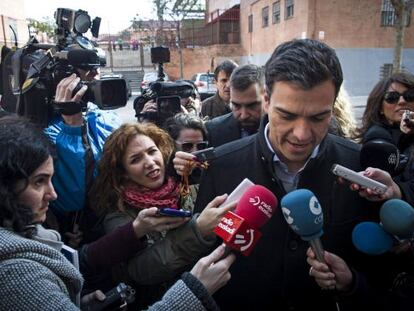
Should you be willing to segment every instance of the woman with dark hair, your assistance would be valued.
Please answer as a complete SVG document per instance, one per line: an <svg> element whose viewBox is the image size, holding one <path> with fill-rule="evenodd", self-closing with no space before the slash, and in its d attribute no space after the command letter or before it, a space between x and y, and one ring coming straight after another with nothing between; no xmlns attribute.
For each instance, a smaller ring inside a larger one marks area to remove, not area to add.
<svg viewBox="0 0 414 311"><path fill-rule="evenodd" d="M413 186L411 182L413 175L413 161L414 125L412 118L414 115L414 76L409 73L405 72L393 74L388 78L383 79L376 84L369 95L366 108L363 115L362 121L362 125L358 130L357 138L363 145L372 141L383 141L395 145L408 163L397 179L397 183L401 189L405 200L412 204L414 203Z"/></svg>
<svg viewBox="0 0 414 311"><path fill-rule="evenodd" d="M91 199L98 212L102 214L104 218L103 223L105 232L109 233L134 218L141 211L147 209L168 207L174 209L180 209L184 205L181 201L181 185L174 174L168 171L167 167L174 150L173 141L165 131L150 123L144 124L132 123L123 125L112 133L105 142L103 153L98 168L98 175L91 191ZM177 217L163 233L155 232L147 235L148 247L137 253L135 257L121 264L113 274L116 279L127 282L131 281L135 282L141 308L159 298L169 284L173 280L192 263L207 252L215 244L216 238L212 231L226 212L234 208L235 204L231 204L223 207L216 207L225 201L226 196L219 196L209 203L201 215L194 215L191 219L187 218Z"/></svg>
<svg viewBox="0 0 414 311"><path fill-rule="evenodd" d="M192 153L208 148L207 131L204 122L200 117L188 114L180 114L177 114L173 117L166 120L165 125L165 129L170 135L174 142L176 152L173 161L175 172L182 177L183 182L187 184L188 193L186 203L194 206L197 197L202 170L200 167L201 163L195 161L196 157Z"/></svg>
<svg viewBox="0 0 414 311"><path fill-rule="evenodd" d="M0 275L1 282L0 291L0 310L80 310L75 303L75 298L81 291L83 279L79 271L59 252L62 246L59 233L45 229L40 225L45 221L49 203L57 198L52 182L53 168L53 150L49 141L38 127L19 117L5 117L0 119ZM225 284L230 277L228 269L234 259L233 255L220 260L224 253L224 248L219 248L195 266L191 272L183 275L183 279L175 284L162 300L150 309L155 310L163 310L168 306L173 305L177 307L203 309L204 305L215 306L210 294ZM81 255L88 265L95 266L105 261L99 261L97 254L104 254L103 249L110 250L115 253L116 258L119 249L123 259L131 255L122 247L118 249L118 244L128 242L130 248L136 248L137 239L145 235L148 231L162 230L167 223L173 220L169 217L148 216L156 211L148 209L123 227L130 226L130 230L116 231L112 234L103 238L105 243L99 240L80 250ZM82 298L82 303L87 304L95 299L104 300L103 293L95 292ZM113 254L107 254L106 262L101 268L108 268L119 260L114 258ZM173 301L177 297L184 298L179 301ZM212 268L211 262L219 263Z"/></svg>
<svg viewBox="0 0 414 311"><path fill-rule="evenodd" d="M174 141L175 145L177 151L192 152L207 148L208 144L207 137L207 130L202 119L199 117L192 115L180 113L166 120L164 127Z"/></svg>
<svg viewBox="0 0 414 311"><path fill-rule="evenodd" d="M82 285L82 278L79 272L56 250L43 244L48 241L50 245L58 244L59 236L57 232L45 230L39 225L45 220L49 202L57 198L51 180L54 171L52 158L53 150L48 140L38 128L24 120L14 117L5 117L0 120L0 243L0 278L2 282L0 289L0 310L10 310L47 309L43 307L70 310L77 309L74 303L76 295L80 292Z"/></svg>
<svg viewBox="0 0 414 311"><path fill-rule="evenodd" d="M176 152L173 161L175 172L185 179L188 175L188 183L192 185L188 187L190 194L190 198L195 202L197 196L202 169L199 167L194 167L200 163L194 161L197 157L190 153L205 149L208 147L207 132L204 122L200 117L186 114L178 114L173 117L168 119L165 124L165 128L174 141Z"/></svg>
<svg viewBox="0 0 414 311"><path fill-rule="evenodd" d="M358 131L358 137L362 142L377 138L370 135L378 130L384 134L384 138L404 149L406 146L405 140L409 137L401 136L400 125L404 111L407 110L414 112L414 76L409 73L396 73L387 78L383 79L376 84L372 90L368 98L366 107L362 119L362 126Z"/></svg>

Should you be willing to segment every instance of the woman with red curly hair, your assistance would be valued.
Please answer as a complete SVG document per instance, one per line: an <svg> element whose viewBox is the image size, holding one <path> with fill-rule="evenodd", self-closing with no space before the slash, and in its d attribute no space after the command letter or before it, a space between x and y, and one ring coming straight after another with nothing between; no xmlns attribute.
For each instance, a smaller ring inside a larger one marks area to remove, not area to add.
<svg viewBox="0 0 414 311"><path fill-rule="evenodd" d="M175 209L181 208L180 182L168 168L174 148L173 141L167 133L153 124L132 123L123 125L112 133L105 142L103 153L98 168L98 175L91 191L92 204L103 217L104 230L107 234L112 231L135 218L140 211L144 209L167 207ZM129 282L134 281L138 294L138 300L143 304L138 307L143 307L157 299L174 279L199 258L207 253L216 240L215 236L212 231L226 212L234 208L234 204L223 207L217 208L225 200L226 196L219 196L209 203L204 211L199 215L195 215L191 218L172 217L166 232L154 232L147 235L148 247L137 253L135 257L117 267L113 272L114 277L119 281Z"/></svg>

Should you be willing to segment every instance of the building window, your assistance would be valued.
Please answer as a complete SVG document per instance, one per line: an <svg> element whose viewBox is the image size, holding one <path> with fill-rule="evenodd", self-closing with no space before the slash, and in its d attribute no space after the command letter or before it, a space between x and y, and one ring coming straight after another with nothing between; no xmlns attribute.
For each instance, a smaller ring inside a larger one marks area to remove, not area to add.
<svg viewBox="0 0 414 311"><path fill-rule="evenodd" d="M253 32L253 15L249 15L248 18L248 31L249 33Z"/></svg>
<svg viewBox="0 0 414 311"><path fill-rule="evenodd" d="M268 27L269 23L269 7L267 6L262 9L262 27Z"/></svg>
<svg viewBox="0 0 414 311"><path fill-rule="evenodd" d="M294 0L286 0L285 5L285 19L286 19L290 18L294 16Z"/></svg>
<svg viewBox="0 0 414 311"><path fill-rule="evenodd" d="M395 25L396 19L395 10L390 0L382 0L381 9L381 26L389 26L393 27ZM410 23L411 11L411 10L407 12L406 25L404 26L408 27Z"/></svg>
<svg viewBox="0 0 414 311"><path fill-rule="evenodd" d="M280 21L280 1L276 1L278 2L274 2L272 6L272 22L273 24L281 22Z"/></svg>

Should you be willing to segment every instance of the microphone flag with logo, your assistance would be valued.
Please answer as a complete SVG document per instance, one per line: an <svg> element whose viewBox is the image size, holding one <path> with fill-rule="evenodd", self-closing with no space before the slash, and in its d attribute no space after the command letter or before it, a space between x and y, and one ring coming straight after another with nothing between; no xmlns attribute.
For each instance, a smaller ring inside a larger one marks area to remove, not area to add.
<svg viewBox="0 0 414 311"><path fill-rule="evenodd" d="M253 185L246 190L240 199L234 212L227 212L221 220L214 230L217 236L221 237L228 248L239 252L246 256L249 255L260 238L261 234L258 229L266 223L272 216L277 206L277 199L273 193L263 186L257 185Z"/></svg>

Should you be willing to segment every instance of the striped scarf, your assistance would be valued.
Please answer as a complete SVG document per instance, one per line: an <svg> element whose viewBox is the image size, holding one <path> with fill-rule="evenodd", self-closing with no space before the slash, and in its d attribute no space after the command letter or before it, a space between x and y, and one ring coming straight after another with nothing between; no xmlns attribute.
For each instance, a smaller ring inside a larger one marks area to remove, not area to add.
<svg viewBox="0 0 414 311"><path fill-rule="evenodd" d="M172 177L168 177L167 182L165 183L159 188L155 190L149 189L144 190L141 186L132 183L126 186L123 195L123 199L125 203L134 208L143 209L153 207L167 207L171 208L178 209L179 195L180 184L173 179Z"/></svg>

